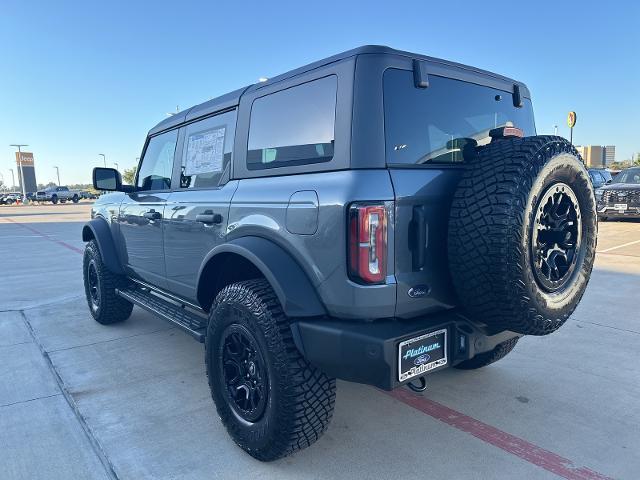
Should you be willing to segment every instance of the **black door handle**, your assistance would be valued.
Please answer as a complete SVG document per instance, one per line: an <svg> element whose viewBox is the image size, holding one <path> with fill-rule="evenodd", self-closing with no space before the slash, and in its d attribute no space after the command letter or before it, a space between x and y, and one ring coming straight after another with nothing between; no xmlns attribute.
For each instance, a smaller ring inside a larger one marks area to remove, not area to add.
<svg viewBox="0 0 640 480"><path fill-rule="evenodd" d="M162 218L162 216L160 212L156 212L155 210L150 210L152 211L145 212L143 215L144 218L151 220L158 220Z"/></svg>
<svg viewBox="0 0 640 480"><path fill-rule="evenodd" d="M198 222L206 224L221 224L223 219L221 214L215 213L217 214L207 212L201 214L197 214L195 219L197 223Z"/></svg>

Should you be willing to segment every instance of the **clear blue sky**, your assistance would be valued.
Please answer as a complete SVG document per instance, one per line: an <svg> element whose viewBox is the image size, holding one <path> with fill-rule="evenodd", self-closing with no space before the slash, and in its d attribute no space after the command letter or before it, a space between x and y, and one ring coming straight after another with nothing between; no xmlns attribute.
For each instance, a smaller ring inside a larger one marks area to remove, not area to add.
<svg viewBox="0 0 640 480"><path fill-rule="evenodd" d="M534 2L374 1L218 2L214 1L124 2L4 0L0 22L0 170L7 184L11 181L9 169L16 165L10 143L28 143L34 153L38 183L55 180L54 164L60 167L62 183L90 182L91 169L102 162L99 152L107 155L108 163L118 162L121 168L134 165L147 131L178 105L183 109L258 80L362 44L381 44L469 64L523 80L532 92L539 133L552 133L554 123L567 138L566 115L569 110L578 111L578 123L573 136L576 144L616 144L618 161L640 150L640 9L638 2L538 1Z"/></svg>

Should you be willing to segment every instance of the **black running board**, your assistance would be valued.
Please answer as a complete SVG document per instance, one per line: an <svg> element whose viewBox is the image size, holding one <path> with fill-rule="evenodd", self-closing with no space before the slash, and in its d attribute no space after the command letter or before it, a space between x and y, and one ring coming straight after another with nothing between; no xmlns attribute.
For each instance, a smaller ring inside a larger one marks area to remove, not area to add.
<svg viewBox="0 0 640 480"><path fill-rule="evenodd" d="M187 307L162 298L147 288L133 287L126 289L116 289L116 293L121 297L165 320L185 331L191 335L201 343L204 343L206 331L206 319L203 317L187 309Z"/></svg>

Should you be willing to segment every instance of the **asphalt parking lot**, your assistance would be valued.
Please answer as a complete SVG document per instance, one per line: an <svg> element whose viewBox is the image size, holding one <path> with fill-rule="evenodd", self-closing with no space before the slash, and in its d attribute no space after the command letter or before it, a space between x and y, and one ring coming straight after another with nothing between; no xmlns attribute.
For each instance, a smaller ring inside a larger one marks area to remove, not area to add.
<svg viewBox="0 0 640 480"><path fill-rule="evenodd" d="M101 326L91 319L84 299L81 268L82 253L81 226L89 214L89 204L0 208L0 479L83 479L338 478L529 479L562 478L587 480L611 478L640 479L640 222L609 222L601 224L596 267L582 303L566 325L549 337L525 337L505 360L476 372L449 369L429 377L429 389L419 396L405 389L387 393L365 386L339 382L334 420L327 434L311 448L277 462L263 465L233 445L216 415L205 379L202 344L137 307L128 321L118 326Z"/></svg>

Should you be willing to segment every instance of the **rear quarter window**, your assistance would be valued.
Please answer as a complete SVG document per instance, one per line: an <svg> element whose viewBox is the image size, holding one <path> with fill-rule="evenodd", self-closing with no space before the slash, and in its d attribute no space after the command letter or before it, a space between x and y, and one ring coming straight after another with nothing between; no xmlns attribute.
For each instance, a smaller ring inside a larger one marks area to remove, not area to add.
<svg viewBox="0 0 640 480"><path fill-rule="evenodd" d="M530 98L523 98L523 106L519 108L513 106L512 96L510 92L439 76L429 75L429 88L415 88L413 73L405 70L389 69L383 75L385 119L386 155L388 164L407 164L454 163L463 161L464 139L473 139L480 145L490 142L489 130L503 126L514 126L520 128L526 136L536 135Z"/></svg>
<svg viewBox="0 0 640 480"><path fill-rule="evenodd" d="M247 169L254 170L318 163L330 161L334 155L337 78L334 74L327 77L293 87L256 99L252 104L249 132L247 160Z"/></svg>

